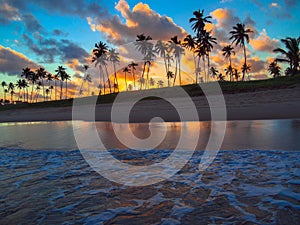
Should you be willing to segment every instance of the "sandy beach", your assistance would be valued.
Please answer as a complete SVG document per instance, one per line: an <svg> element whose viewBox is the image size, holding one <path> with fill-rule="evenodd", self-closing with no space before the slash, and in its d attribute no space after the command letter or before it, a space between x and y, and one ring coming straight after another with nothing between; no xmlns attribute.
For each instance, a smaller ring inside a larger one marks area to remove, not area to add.
<svg viewBox="0 0 300 225"><path fill-rule="evenodd" d="M300 85L295 86L283 89L264 90L253 92L238 93L230 94L224 94L227 113L227 120L249 120L272 119L291 119L300 117ZM68 121L72 120L72 107L51 107L47 108L32 108L22 109L0 110L0 122L20 122L43 121ZM163 100L149 100L138 102L132 109L130 115L130 122L136 123L149 121L154 117L160 117L169 122L174 121L180 121L178 114L172 105ZM200 121L207 121L211 120L211 112L205 96L192 97L198 112ZM95 117L96 121L111 121L111 112L112 104L101 104L95 106ZM87 120L85 115L85 108L82 112L77 113L76 120ZM126 102L119 105L119 111L122 115L122 109L127 107L128 103ZM214 105L214 109L218 111L218 97L216 96ZM180 98L175 100L181 104L179 107L185 107L185 105ZM124 122L115 117L114 122ZM192 117L185 120L194 120ZM86 107L84 104L82 107Z"/></svg>

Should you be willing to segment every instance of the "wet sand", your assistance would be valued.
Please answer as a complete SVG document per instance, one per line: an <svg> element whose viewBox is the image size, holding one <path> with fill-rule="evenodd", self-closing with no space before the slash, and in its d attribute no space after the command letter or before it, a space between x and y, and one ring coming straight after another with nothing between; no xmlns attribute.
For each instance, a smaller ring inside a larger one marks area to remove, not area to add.
<svg viewBox="0 0 300 225"><path fill-rule="evenodd" d="M227 113L227 120L253 120L276 119L292 119L300 117L300 86L296 86L291 88L272 90L265 90L252 92L229 94L224 95ZM24 109L0 110L0 122L19 122L42 121L68 121L72 120L72 107L55 107L50 108L38 108ZM149 100L138 102L133 108L130 115L130 122L147 122L154 117L160 117L169 122L174 121L181 121L173 106L164 100ZM211 112L205 96L192 97L192 99L196 106L200 121L207 121L211 120ZM95 111L95 117L96 121L112 121L111 112L112 104L101 104L96 106ZM216 95L213 110L219 110L220 104L220 98ZM82 113L78 113L76 120L90 120ZM121 116L128 104L126 102L120 105L119 111ZM185 107L185 102L181 99L176 99L180 106L178 107ZM185 121L192 121L196 119L187 117ZM112 122L128 122L126 121L118 121L118 118ZM82 109L87 107L83 104Z"/></svg>

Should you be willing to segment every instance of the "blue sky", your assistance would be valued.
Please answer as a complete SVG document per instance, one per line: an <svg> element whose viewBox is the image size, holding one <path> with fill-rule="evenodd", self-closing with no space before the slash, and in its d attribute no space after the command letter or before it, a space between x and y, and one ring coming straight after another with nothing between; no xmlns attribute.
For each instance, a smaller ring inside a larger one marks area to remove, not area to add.
<svg viewBox="0 0 300 225"><path fill-rule="evenodd" d="M134 41L137 34L143 33L151 35L155 39L168 39L175 35L182 37L187 33L192 33L188 20L192 16L193 10L204 9L206 14L213 16L213 32L217 38L220 46L216 46L212 56L216 66L222 66L220 51L221 46L225 44L226 35L236 22L246 22L255 32L252 37L253 41L248 46L250 61L254 74L262 78L266 73L264 64L274 56L271 50L280 45L280 39L287 36L298 37L300 28L299 13L299 0L220 0L206 1L184 0L167 1L147 0L142 1L134 0L122 0L118 1L104 0L100 1L82 0L72 1L68 0L34 1L0 0L0 31L1 35L0 42L0 80L15 81L25 66L33 67L44 66L49 72L53 72L58 65L65 65L71 75L78 74L82 71L81 66L87 63L87 59L95 43L101 40L107 42L111 45L120 45L130 41ZM239 64L239 56L237 56L235 63ZM136 24L135 28L130 26L131 22Z"/></svg>

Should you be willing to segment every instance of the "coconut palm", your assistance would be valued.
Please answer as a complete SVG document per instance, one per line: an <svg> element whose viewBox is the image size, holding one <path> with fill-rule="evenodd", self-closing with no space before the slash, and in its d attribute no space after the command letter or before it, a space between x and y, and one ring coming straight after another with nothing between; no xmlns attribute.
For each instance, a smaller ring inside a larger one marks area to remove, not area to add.
<svg viewBox="0 0 300 225"><path fill-rule="evenodd" d="M38 69L37 69L36 73L37 77L41 82L42 84L43 92L44 102L45 100L45 91L44 84L44 80L47 76L47 73L45 69L41 67Z"/></svg>
<svg viewBox="0 0 300 225"><path fill-rule="evenodd" d="M167 74L168 83L168 87L170 87L170 79L174 78L174 73L172 71L168 71Z"/></svg>
<svg viewBox="0 0 300 225"><path fill-rule="evenodd" d="M133 88L135 88L135 73L133 72L136 70L136 66L138 66L138 64L132 61L128 66L131 70L132 75L134 84L133 86L134 86Z"/></svg>
<svg viewBox="0 0 300 225"><path fill-rule="evenodd" d="M57 66L59 67L55 70L56 74L58 77L60 81L60 100L62 100L63 88L63 83L65 80L66 75L65 75L66 73L65 68L62 66Z"/></svg>
<svg viewBox="0 0 300 225"><path fill-rule="evenodd" d="M276 58L276 61L281 62L289 63L288 75L293 75L299 71L300 55L299 45L300 43L300 37L296 38L286 37L288 38L282 39L281 40L281 41L284 45L286 49L278 48L277 48L273 50L275 53L279 53L284 57L282 58Z"/></svg>
<svg viewBox="0 0 300 225"><path fill-rule="evenodd" d="M32 85L31 94L31 98L30 96L31 102L35 102L34 101L33 97L34 99L33 93L34 95L34 87L35 85L38 81L39 80L37 74L33 72L32 71L30 78L29 76L29 81L30 81Z"/></svg>
<svg viewBox="0 0 300 225"><path fill-rule="evenodd" d="M163 87L164 83L164 81L162 80L158 80L157 85L158 85L158 89L159 88Z"/></svg>
<svg viewBox="0 0 300 225"><path fill-rule="evenodd" d="M239 81L240 73L236 68L233 68L233 77L235 77L236 81Z"/></svg>
<svg viewBox="0 0 300 225"><path fill-rule="evenodd" d="M177 70L178 68L179 79L179 83L181 86L181 57L184 53L184 49L181 46L181 42L182 41L178 40L178 36L173 36L169 42L169 50L173 55L175 59L176 64L175 65L175 73L174 77L173 86L175 85L177 74Z"/></svg>
<svg viewBox="0 0 300 225"><path fill-rule="evenodd" d="M27 102L28 100L28 86L29 88L28 82L24 79L22 79L22 88L24 89L23 96L24 102L25 100L25 90L26 88Z"/></svg>
<svg viewBox="0 0 300 225"><path fill-rule="evenodd" d="M123 70L125 79L125 83L126 91L128 91L127 80L127 73L131 72L129 71L131 70L127 67L126 66Z"/></svg>
<svg viewBox="0 0 300 225"><path fill-rule="evenodd" d="M234 68L230 65L229 65L225 68L226 76L229 76L230 77L230 81L233 81L233 74Z"/></svg>
<svg viewBox="0 0 300 225"><path fill-rule="evenodd" d="M233 30L229 32L231 33L230 41L231 39L233 44L234 42L236 45L240 45L240 47L243 47L244 51L244 64L247 65L247 64L246 45L244 44L249 43L249 33L250 33L254 32L250 29L245 27L245 24L239 23L234 26L233 25ZM245 75L245 71L243 71L243 74L242 81L244 81Z"/></svg>
<svg viewBox="0 0 300 225"><path fill-rule="evenodd" d="M168 72L168 68L166 56L167 52L167 48L166 44L162 43L164 42L160 40L158 40L155 45L155 51L159 56L163 58L165 66L165 69L166 73Z"/></svg>
<svg viewBox="0 0 300 225"><path fill-rule="evenodd" d="M151 77L149 81L150 86L154 86L155 84L155 80Z"/></svg>
<svg viewBox="0 0 300 225"><path fill-rule="evenodd" d="M21 77L25 77L25 78L27 81L32 82L33 79L33 82L36 82L36 76L34 72L28 67L21 69L23 70L21 76ZM34 83L32 83L31 99L32 101L33 89ZM27 103L28 101L28 89L27 91Z"/></svg>
<svg viewBox="0 0 300 225"><path fill-rule="evenodd" d="M229 59L229 63L231 69L232 67L232 60L231 58L232 54L235 54L235 51L232 51L235 49L230 45L225 45L227 46L223 47L222 52L224 53L222 53L224 57ZM230 74L229 73L230 77L230 81L232 81L232 70Z"/></svg>
<svg viewBox="0 0 300 225"><path fill-rule="evenodd" d="M243 74L247 74L248 76L248 80L250 80L249 74L247 73L251 70L251 66L248 64L243 64L242 68L241 69L241 70Z"/></svg>
<svg viewBox="0 0 300 225"><path fill-rule="evenodd" d="M95 64L96 67L99 63L99 70L100 74L102 71L103 77L104 80L104 72L102 68L102 66L105 68L107 79L109 87L110 93L112 93L111 85L109 75L107 69L107 62L106 64L107 59L108 47L104 42L100 41L99 43L95 43L95 47L93 50L93 57L92 62L98 61ZM105 90L105 81L104 83L104 92ZM100 75L100 80L101 78L101 74ZM100 82L101 84L101 81Z"/></svg>
<svg viewBox="0 0 300 225"><path fill-rule="evenodd" d="M114 72L114 92L116 92L116 87L118 87L118 83L117 75L116 70L116 63L117 65L120 61L119 53L113 48L111 48L108 52L108 60L113 64ZM118 92L119 92L119 88L118 88Z"/></svg>
<svg viewBox="0 0 300 225"><path fill-rule="evenodd" d="M148 47L147 53L146 54L144 58L144 62L145 62L144 66L147 66L146 84L146 87L144 88L149 88L149 76L151 64L153 60L156 56L156 52L154 48L153 48L154 46L151 42Z"/></svg>
<svg viewBox="0 0 300 225"><path fill-rule="evenodd" d="M50 90L47 88L45 91L46 96L47 100L49 100L49 96Z"/></svg>
<svg viewBox="0 0 300 225"><path fill-rule="evenodd" d="M218 75L219 71L214 67L210 67L210 73L213 78L216 78Z"/></svg>
<svg viewBox="0 0 300 225"><path fill-rule="evenodd" d="M59 79L59 75L55 74L53 77L54 83L54 87L55 91L54 89L55 93L55 100L57 100L57 88L56 81L57 81L61 80Z"/></svg>
<svg viewBox="0 0 300 225"><path fill-rule="evenodd" d="M268 69L269 73L273 76L273 78L279 77L281 74L280 75L281 68L277 63L277 61L275 60L268 65Z"/></svg>
<svg viewBox="0 0 300 225"><path fill-rule="evenodd" d="M51 85L48 89L50 90L50 101L52 98L52 90L55 88Z"/></svg>
<svg viewBox="0 0 300 225"><path fill-rule="evenodd" d="M195 51L197 44L195 40L195 38L193 38L190 34L186 36L183 41L182 46L183 46L187 49L191 51L193 53L193 57L195 69L195 79L197 85L198 73L196 58Z"/></svg>
<svg viewBox="0 0 300 225"><path fill-rule="evenodd" d="M67 73L64 74L64 79L66 84L65 87L66 99L68 99L68 80L70 80L71 76Z"/></svg>
<svg viewBox="0 0 300 225"><path fill-rule="evenodd" d="M15 93L14 90L15 86L11 81L8 85L8 91L10 91L11 97L11 102L13 102L13 94Z"/></svg>
<svg viewBox="0 0 300 225"><path fill-rule="evenodd" d="M193 14L195 17L190 18L189 21L192 25L192 28L194 32L198 35L200 35L204 30L205 24L208 23L212 23L211 21L212 17L210 16L204 16L204 10L200 11L199 9L198 11L194 11Z"/></svg>
<svg viewBox="0 0 300 225"><path fill-rule="evenodd" d="M1 85L3 89L3 101L7 100L6 99L6 95L5 88L7 85L8 84L4 81L2 81Z"/></svg>
<svg viewBox="0 0 300 225"><path fill-rule="evenodd" d="M37 83L36 90L35 100L37 103L39 95L39 94L42 84L40 81Z"/></svg>
<svg viewBox="0 0 300 225"><path fill-rule="evenodd" d="M22 80L21 79L17 80L17 81L15 85L19 90L18 97L18 101L20 101L21 95L21 91L23 87L22 82Z"/></svg>
<svg viewBox="0 0 300 225"><path fill-rule="evenodd" d="M205 46L201 43L197 43L196 49L195 50L195 54L196 54L198 58L197 67L197 71L196 76L197 74L196 81L197 83L198 77L198 73L200 73L200 60L202 57L204 68L204 76L206 79L206 66L205 59L207 56L207 51ZM200 78L203 82L203 78L201 77Z"/></svg>
<svg viewBox="0 0 300 225"><path fill-rule="evenodd" d="M211 52L213 48L213 44L217 44L216 40L217 40L216 38L211 36L211 32L208 32L204 31L203 34L202 40L202 44L204 47L207 53L206 54L207 58L208 70L208 74L206 75L209 75L210 69L210 52Z"/></svg>
<svg viewBox="0 0 300 225"><path fill-rule="evenodd" d="M92 78L90 74L86 74L86 76L84 78L84 82L86 82L88 87L88 95L90 94L90 89L89 88L90 88L89 84L92 83Z"/></svg>

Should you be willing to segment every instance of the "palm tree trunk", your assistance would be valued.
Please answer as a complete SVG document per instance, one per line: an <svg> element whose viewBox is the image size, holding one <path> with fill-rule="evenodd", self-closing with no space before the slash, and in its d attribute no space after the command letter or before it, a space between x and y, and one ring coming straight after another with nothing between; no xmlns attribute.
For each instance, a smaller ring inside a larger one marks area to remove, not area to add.
<svg viewBox="0 0 300 225"><path fill-rule="evenodd" d="M177 75L177 70L178 64L177 60L175 60L176 64L175 65L175 73L174 77L173 86L175 86L176 79Z"/></svg>
<svg viewBox="0 0 300 225"><path fill-rule="evenodd" d="M126 72L125 73L125 81L126 91L128 91L127 81Z"/></svg>
<svg viewBox="0 0 300 225"><path fill-rule="evenodd" d="M60 95L60 100L62 100L63 88L63 81L60 81L61 90Z"/></svg>
<svg viewBox="0 0 300 225"><path fill-rule="evenodd" d="M142 76L142 80L144 77L145 70L146 64L146 62L144 62ZM142 90L142 86L143 84L141 81L140 86L140 90Z"/></svg>
<svg viewBox="0 0 300 225"><path fill-rule="evenodd" d="M244 64L247 65L247 61L246 52L246 48L245 44L243 44L244 48L244 57L245 59ZM243 74L242 81L244 81L245 75L245 71L243 71Z"/></svg>
<svg viewBox="0 0 300 225"><path fill-rule="evenodd" d="M178 59L179 71L179 83L181 87L181 65L180 58Z"/></svg>
<svg viewBox="0 0 300 225"><path fill-rule="evenodd" d="M31 97L31 101L30 99L31 103L33 99L32 100L33 95L34 83L32 85Z"/></svg>
<svg viewBox="0 0 300 225"><path fill-rule="evenodd" d="M232 63L231 56L229 56L230 68L231 68L230 75L230 82L232 82Z"/></svg>
<svg viewBox="0 0 300 225"><path fill-rule="evenodd" d="M21 89L19 89L18 100L19 101L20 101Z"/></svg>
<svg viewBox="0 0 300 225"><path fill-rule="evenodd" d="M110 91L111 94L112 92L111 85L109 76L106 64L105 66L106 74L107 75L108 83Z"/></svg>
<svg viewBox="0 0 300 225"><path fill-rule="evenodd" d="M114 68L114 72L115 80L117 87L118 92L119 92L119 88L117 76L115 63L113 64ZM114 86L115 86L115 85L114 84Z"/></svg>
<svg viewBox="0 0 300 225"><path fill-rule="evenodd" d="M67 88L68 90L67 82L67 78L66 81L66 85L65 89L66 95L66 99L68 99L68 92Z"/></svg>
<svg viewBox="0 0 300 225"><path fill-rule="evenodd" d="M45 91L44 86L44 82L42 78L42 82L43 92L44 101L46 101Z"/></svg>
<svg viewBox="0 0 300 225"><path fill-rule="evenodd" d="M134 89L135 87L135 77L134 70L132 68L132 72L134 84Z"/></svg>
<svg viewBox="0 0 300 225"><path fill-rule="evenodd" d="M54 80L55 94L55 100L57 100L57 91L56 84L56 80Z"/></svg>
<svg viewBox="0 0 300 225"><path fill-rule="evenodd" d="M208 82L210 78L210 62L209 53L208 53L207 57L208 63L207 61L208 66L208 70L207 68L208 74L207 73L208 78Z"/></svg>

